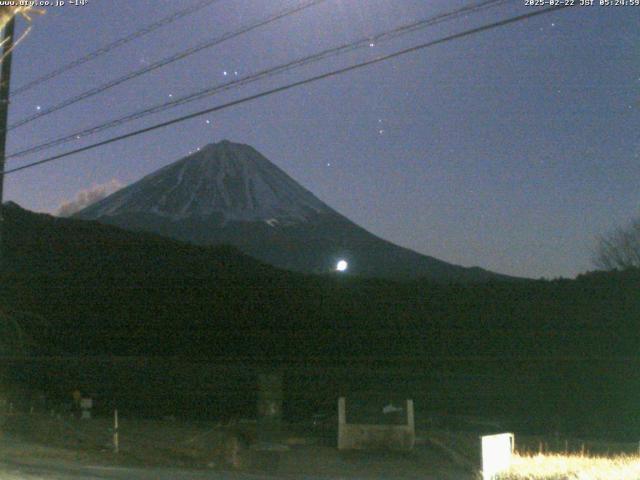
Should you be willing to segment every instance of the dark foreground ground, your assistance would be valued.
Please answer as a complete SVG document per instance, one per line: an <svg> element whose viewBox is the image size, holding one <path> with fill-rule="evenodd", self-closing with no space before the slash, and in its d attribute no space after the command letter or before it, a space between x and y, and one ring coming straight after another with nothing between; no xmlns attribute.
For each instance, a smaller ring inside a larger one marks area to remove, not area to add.
<svg viewBox="0 0 640 480"><path fill-rule="evenodd" d="M248 420L233 423L180 421L172 418L149 420L122 418L119 430L119 453L114 452L112 420L108 418L81 420L66 416L38 414L17 414L5 418L0 437L0 480L53 480L104 479L108 480L230 479L246 480L255 479L379 479L468 480L477 479L479 431L441 429L426 427L418 430L415 449L410 452L339 452L335 446L335 430L308 425L288 425L284 428L280 451L256 449L255 422ZM562 437L558 435L539 437L521 435L516 432L516 451L521 454L572 454L601 456L637 454L637 443L617 443Z"/></svg>
<svg viewBox="0 0 640 480"><path fill-rule="evenodd" d="M238 425L188 424L170 419L161 421L123 420L120 430L120 451L115 455L110 422L106 419L84 421L36 415L15 416L5 423L4 433L0 441L0 478L9 480L28 479L134 479L260 479L264 478L303 479L455 479L465 480L474 478L471 472L421 438L414 451L407 453L381 452L339 452L327 437L314 432L291 428L283 437L286 450L277 452L258 450L251 443L251 424Z"/></svg>
<svg viewBox="0 0 640 480"><path fill-rule="evenodd" d="M275 469L239 469L142 466L120 465L107 459L91 459L74 456L67 451L56 451L9 439L0 443L0 477L4 480L27 480L122 479L142 480L151 479L247 479L344 479L348 478L369 479L458 479L465 480L475 478L469 473L465 472L453 465L436 458L429 452L417 451L415 456L423 456L420 460L394 455L362 454L337 457L336 453L325 448L296 448L281 454L281 465Z"/></svg>

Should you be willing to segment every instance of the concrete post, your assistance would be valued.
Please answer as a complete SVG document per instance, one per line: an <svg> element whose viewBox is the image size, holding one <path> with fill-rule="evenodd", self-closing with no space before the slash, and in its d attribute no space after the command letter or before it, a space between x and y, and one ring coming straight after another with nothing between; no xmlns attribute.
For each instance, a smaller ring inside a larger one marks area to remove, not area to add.
<svg viewBox="0 0 640 480"><path fill-rule="evenodd" d="M346 402L345 397L340 397L338 400L338 440L337 438L338 445L338 449L342 450L342 449L346 448Z"/></svg>
<svg viewBox="0 0 640 480"><path fill-rule="evenodd" d="M338 413L339 425L343 425L346 424L346 404L345 397L340 397L338 401Z"/></svg>
<svg viewBox="0 0 640 480"><path fill-rule="evenodd" d="M119 430L118 411L116 408L114 411L114 424L113 437L114 451L116 454L119 453Z"/></svg>
<svg viewBox="0 0 640 480"><path fill-rule="evenodd" d="M413 401L412 399L408 399L406 404L407 418L407 425L409 428L411 432L415 433L414 407Z"/></svg>

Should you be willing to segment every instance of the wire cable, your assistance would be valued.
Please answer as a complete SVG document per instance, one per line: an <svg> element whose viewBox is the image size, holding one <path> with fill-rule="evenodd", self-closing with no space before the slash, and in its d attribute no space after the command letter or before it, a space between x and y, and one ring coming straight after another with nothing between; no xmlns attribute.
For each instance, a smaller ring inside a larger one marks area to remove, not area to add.
<svg viewBox="0 0 640 480"><path fill-rule="evenodd" d="M153 63L149 65L74 96L59 103L9 125L8 131L18 128L50 114L106 91L114 87L187 57L206 49L210 48L259 28L277 21L324 2L328 0L308 0L300 5L279 12L255 23L244 26L239 29L205 41L194 46Z"/></svg>
<svg viewBox="0 0 640 480"><path fill-rule="evenodd" d="M13 90L12 95L14 97L21 94L66 72L93 60L114 50L141 37L170 24L184 17L194 13L220 0L202 0L184 9L175 12L130 34L100 48L86 55L76 59L15 89Z"/></svg>
<svg viewBox="0 0 640 480"><path fill-rule="evenodd" d="M355 41L335 47L276 66L255 73L244 77L219 84L181 97L171 101L161 103L107 122L72 133L59 138L42 143L8 155L6 159L17 158L45 150L91 135L116 127L134 120L140 119L152 114L159 113L178 106L193 102L218 93L240 87L297 68L311 64L330 57L344 54L354 50L393 39L448 20L506 3L511 0L487 0L472 6L468 6L454 11L441 14L398 27L392 30L361 38Z"/></svg>
<svg viewBox="0 0 640 480"><path fill-rule="evenodd" d="M6 175L65 158L72 155L90 150L182 122L201 116L225 109L321 80L333 77L415 52L454 40L466 37L556 11L568 8L568 4L548 7L464 31L411 47L372 59L314 76L232 101L160 123L63 153L0 172L0 175Z"/></svg>

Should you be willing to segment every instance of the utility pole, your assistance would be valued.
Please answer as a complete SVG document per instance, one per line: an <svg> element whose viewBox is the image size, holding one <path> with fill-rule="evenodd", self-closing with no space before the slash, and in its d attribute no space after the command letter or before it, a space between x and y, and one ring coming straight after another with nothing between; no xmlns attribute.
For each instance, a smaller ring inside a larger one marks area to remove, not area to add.
<svg viewBox="0 0 640 480"><path fill-rule="evenodd" d="M8 125L8 117L11 70L13 42L15 23L15 16L4 26L2 37L3 53L0 80L0 269L4 267L5 256L3 201L4 173L5 167L6 145Z"/></svg>

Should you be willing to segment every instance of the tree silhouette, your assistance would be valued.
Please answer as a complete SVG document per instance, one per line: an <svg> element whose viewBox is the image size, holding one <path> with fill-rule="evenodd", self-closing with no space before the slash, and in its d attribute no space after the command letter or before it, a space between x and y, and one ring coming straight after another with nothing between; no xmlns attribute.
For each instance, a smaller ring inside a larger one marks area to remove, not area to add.
<svg viewBox="0 0 640 480"><path fill-rule="evenodd" d="M598 238L597 244L593 261L596 267L605 270L622 270L630 268L640 268L640 216L624 227L620 227L609 233Z"/></svg>

